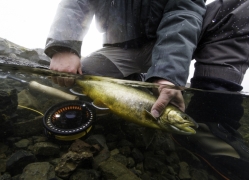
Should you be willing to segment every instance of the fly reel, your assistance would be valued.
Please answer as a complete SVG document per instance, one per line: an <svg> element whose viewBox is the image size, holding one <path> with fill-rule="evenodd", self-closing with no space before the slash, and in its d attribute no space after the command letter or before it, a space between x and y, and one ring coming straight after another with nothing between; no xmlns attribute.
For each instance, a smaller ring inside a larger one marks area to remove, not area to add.
<svg viewBox="0 0 249 180"><path fill-rule="evenodd" d="M71 141L82 137L88 134L92 128L92 124L95 119L95 111L93 107L90 103L82 101L72 100L74 101L67 101L59 103L55 105L48 109L43 118L43 123L45 130L45 134L50 138L52 138L61 141Z"/></svg>

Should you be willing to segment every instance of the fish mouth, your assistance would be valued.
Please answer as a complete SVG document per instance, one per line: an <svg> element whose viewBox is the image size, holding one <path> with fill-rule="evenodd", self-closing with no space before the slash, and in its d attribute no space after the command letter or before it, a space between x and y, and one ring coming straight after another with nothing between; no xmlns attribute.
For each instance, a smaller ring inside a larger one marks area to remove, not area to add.
<svg viewBox="0 0 249 180"><path fill-rule="evenodd" d="M199 126L199 124L191 118L191 120L194 125L193 127L197 129Z"/></svg>
<svg viewBox="0 0 249 180"><path fill-rule="evenodd" d="M173 131L174 132L181 135L189 135L196 134L196 132L194 128L188 127L187 129L189 130L187 131L182 130L177 127L173 125L170 125L170 127ZM198 128L198 124L196 123L197 126L194 127Z"/></svg>
<svg viewBox="0 0 249 180"><path fill-rule="evenodd" d="M199 126L197 122L193 120L190 116L182 112L176 111L170 111L168 114L168 119L172 121L174 121L177 123L173 123L169 124L170 129L171 127L172 132L177 134L186 135L196 134L196 130Z"/></svg>

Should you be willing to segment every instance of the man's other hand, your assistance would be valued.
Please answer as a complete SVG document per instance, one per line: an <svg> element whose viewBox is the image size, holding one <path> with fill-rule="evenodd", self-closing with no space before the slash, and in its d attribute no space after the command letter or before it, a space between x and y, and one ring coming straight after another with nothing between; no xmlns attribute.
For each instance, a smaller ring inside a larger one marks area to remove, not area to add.
<svg viewBox="0 0 249 180"><path fill-rule="evenodd" d="M182 94L180 90L171 89L167 88L167 85L174 85L174 84L168 81L163 79L160 79L153 82L156 83L160 84L159 88L156 91L157 95L158 93L158 98L156 102L154 104L151 110L152 115L157 118L158 117L162 114L168 104L170 103L174 105L180 109L180 110L185 111L185 105L184 100Z"/></svg>
<svg viewBox="0 0 249 180"><path fill-rule="evenodd" d="M82 74L81 66L80 62L80 58L75 54L70 52L59 52L55 54L54 54L51 60L49 69L61 72L65 72L75 74L80 73L78 74ZM74 83L74 79L72 78L53 77L52 77L53 82L60 85L61 86L72 86Z"/></svg>

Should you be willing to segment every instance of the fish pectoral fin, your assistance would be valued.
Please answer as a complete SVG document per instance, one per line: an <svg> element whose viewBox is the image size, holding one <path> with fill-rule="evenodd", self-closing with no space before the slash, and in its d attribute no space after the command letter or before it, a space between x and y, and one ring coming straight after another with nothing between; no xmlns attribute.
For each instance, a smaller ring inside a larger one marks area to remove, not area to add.
<svg viewBox="0 0 249 180"><path fill-rule="evenodd" d="M82 94L82 88L78 87L74 87L69 89L71 93L75 94L76 95L82 96L86 96L88 95L84 94L84 91Z"/></svg>
<svg viewBox="0 0 249 180"><path fill-rule="evenodd" d="M182 130L175 126L171 125L170 126L170 127L173 131L174 133L182 135L189 135L196 134L196 132L193 128L189 127L185 130L187 131Z"/></svg>
<svg viewBox="0 0 249 180"><path fill-rule="evenodd" d="M156 121L157 122L158 121L148 110L144 109L143 112L143 116L146 117L144 118L152 121Z"/></svg>
<svg viewBox="0 0 249 180"><path fill-rule="evenodd" d="M92 103L92 104L96 109L103 110L109 110L109 108L104 104L100 101L96 100L95 99Z"/></svg>

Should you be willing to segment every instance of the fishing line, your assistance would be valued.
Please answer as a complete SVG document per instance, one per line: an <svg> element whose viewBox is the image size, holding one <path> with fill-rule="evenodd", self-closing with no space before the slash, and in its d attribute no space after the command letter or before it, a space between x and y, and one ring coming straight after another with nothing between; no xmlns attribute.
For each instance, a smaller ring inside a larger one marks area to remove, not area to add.
<svg viewBox="0 0 249 180"><path fill-rule="evenodd" d="M90 103L82 101L76 100L72 100L70 101L65 101L54 105L47 110L44 114L41 112L31 108L22 105L18 105L18 107L26 109L37 113L43 116L43 122L44 132L47 137L53 140L66 141L70 141L81 138L81 137L86 136L90 132L92 128L92 124L95 119L96 115L94 108Z"/></svg>
<svg viewBox="0 0 249 180"><path fill-rule="evenodd" d="M19 107L30 110L39 114L43 116L45 115L39 111L36 110L25 106L19 105L17 106Z"/></svg>
<svg viewBox="0 0 249 180"><path fill-rule="evenodd" d="M225 179L223 180L231 180L227 177L212 165L209 161L199 154L190 150L190 152L191 152L195 155L199 157L201 159L209 166L211 167L209 168L211 168L219 175L223 178ZM180 146L185 148L186 149L188 149L184 147L181 143L180 143L171 135L172 140L177 144Z"/></svg>

